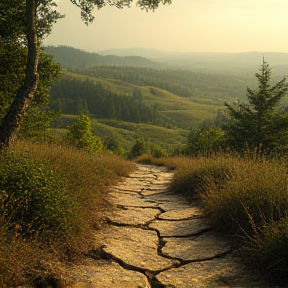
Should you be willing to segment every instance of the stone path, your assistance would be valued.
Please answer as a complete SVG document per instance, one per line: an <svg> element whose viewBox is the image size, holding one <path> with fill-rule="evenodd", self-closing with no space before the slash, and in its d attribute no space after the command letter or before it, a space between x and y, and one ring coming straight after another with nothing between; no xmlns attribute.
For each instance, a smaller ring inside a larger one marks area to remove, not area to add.
<svg viewBox="0 0 288 288"><path fill-rule="evenodd" d="M232 250L228 240L214 234L208 220L203 214L200 208L187 203L180 195L172 194L169 190L169 186L173 173L165 168L145 165L137 165L137 170L117 186L110 190L110 199L115 209L106 216L109 224L107 228L98 232L96 236L96 243L103 243L100 249L95 249L83 264L71 268L68 276L72 279L80 281L72 288L93 288L97 287L106 288L142 288L171 287L183 288L198 287L274 287L255 279L246 270Z"/></svg>

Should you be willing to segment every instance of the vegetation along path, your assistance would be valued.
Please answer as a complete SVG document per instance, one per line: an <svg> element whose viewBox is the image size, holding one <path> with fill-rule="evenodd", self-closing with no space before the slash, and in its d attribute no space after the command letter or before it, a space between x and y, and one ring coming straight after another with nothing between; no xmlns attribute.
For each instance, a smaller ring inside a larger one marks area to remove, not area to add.
<svg viewBox="0 0 288 288"><path fill-rule="evenodd" d="M73 288L113 287L122 288L136 288L175 287L179 288L198 287L273 287L258 280L246 270L227 240L222 238L214 233L209 223L209 219L204 215L199 206L187 203L182 196L174 194L169 190L169 184L174 172L162 167L143 165L137 165L137 170L117 186L112 188L110 192L110 199L115 207L112 212L107 213L107 227L97 232L96 243L103 243L100 249L95 249L83 265L69 269L69 277L78 283L74 284Z"/></svg>

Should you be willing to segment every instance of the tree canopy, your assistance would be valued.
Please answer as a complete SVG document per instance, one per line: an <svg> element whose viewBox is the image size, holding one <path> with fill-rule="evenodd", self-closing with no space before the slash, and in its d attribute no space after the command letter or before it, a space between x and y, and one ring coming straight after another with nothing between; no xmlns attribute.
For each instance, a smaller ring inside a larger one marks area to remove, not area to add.
<svg viewBox="0 0 288 288"><path fill-rule="evenodd" d="M285 77L274 85L270 85L271 75L271 69L268 63L263 59L260 72L255 74L258 82L258 89L254 90L248 87L247 92L248 102L243 103L233 106L227 103L225 103L231 116L232 120L228 126L226 132L228 140L233 147L237 149L250 148L259 148L261 147L266 150L278 148L288 143L288 137L287 133L288 125L288 115L279 112L279 101L287 94L288 88Z"/></svg>
<svg viewBox="0 0 288 288"><path fill-rule="evenodd" d="M41 56L42 40L52 31L52 27L55 22L63 16L58 13L56 9L56 3L52 0L11 0L0 2L0 33L1 79L2 77L1 86L0 102L3 106L0 117L1 121L0 128L0 150L9 147L20 126L28 107L31 105L34 95L39 88L41 79L40 66L42 62ZM100 9L107 5L115 6L119 8L130 5L134 0L70 0L71 3L79 7L81 12L81 17L86 24L92 22L94 18L92 11L95 7ZM170 4L172 0L138 0L137 3L140 8L148 10L154 10L161 4ZM17 84L14 85L15 78Z"/></svg>

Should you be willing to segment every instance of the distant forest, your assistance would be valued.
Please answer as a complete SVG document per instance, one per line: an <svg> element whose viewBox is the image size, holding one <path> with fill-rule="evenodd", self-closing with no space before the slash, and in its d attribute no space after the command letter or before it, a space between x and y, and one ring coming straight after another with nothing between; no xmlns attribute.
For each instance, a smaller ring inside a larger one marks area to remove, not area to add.
<svg viewBox="0 0 288 288"><path fill-rule="evenodd" d="M103 56L99 54L95 53L91 53L78 49L72 47L64 46L60 46L56 47L52 46L48 46L44 48L45 54L49 55L53 55L55 61L60 64L62 68L67 69L85 68L90 67L102 65L114 66L128 66L139 67L158 68L162 68L166 65L159 63L155 62L139 56L130 56L122 57L111 55Z"/></svg>
<svg viewBox="0 0 288 288"><path fill-rule="evenodd" d="M127 67L103 66L95 66L91 68L79 69L75 71L78 74L101 78L105 78L119 80L132 84L142 86L150 86L162 89L182 97L207 97L215 99L236 99L242 99L245 95L245 90L247 82L251 82L244 78L240 77L207 73L194 72L189 70L178 69L174 70L170 69L153 69L149 68Z"/></svg>
<svg viewBox="0 0 288 288"><path fill-rule="evenodd" d="M149 106L142 103L142 94L140 90L136 89L134 90L133 97L127 95L114 92L105 87L100 83L96 83L88 78L84 80L64 76L59 83L54 84L50 92L51 102L51 108L55 110L60 108L64 114L75 114L73 115L89 113L93 118L104 119L113 119L136 123L150 123L156 125L169 127L171 120L158 112L155 105Z"/></svg>

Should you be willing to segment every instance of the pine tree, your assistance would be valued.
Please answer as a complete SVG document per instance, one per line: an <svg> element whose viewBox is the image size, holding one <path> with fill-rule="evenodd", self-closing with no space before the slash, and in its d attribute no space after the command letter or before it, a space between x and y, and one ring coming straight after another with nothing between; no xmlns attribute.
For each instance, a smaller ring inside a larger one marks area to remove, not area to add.
<svg viewBox="0 0 288 288"><path fill-rule="evenodd" d="M279 102L286 94L288 90L288 86L286 82L286 77L276 84L272 86L270 85L271 69L263 57L263 62L261 66L260 73L256 73L255 75L258 81L258 89L254 90L247 88L248 103L238 103L237 107L233 107L229 104L225 103L231 116L232 120L228 126L226 135L227 135L229 143L236 149L251 148L258 148L262 147L264 150L279 149L288 144L288 115L279 113Z"/></svg>

